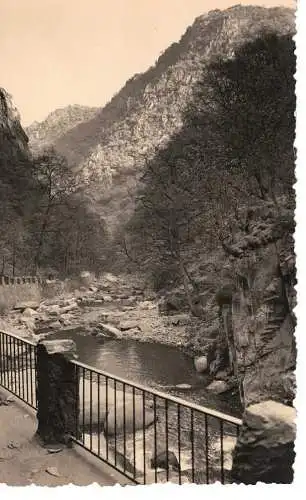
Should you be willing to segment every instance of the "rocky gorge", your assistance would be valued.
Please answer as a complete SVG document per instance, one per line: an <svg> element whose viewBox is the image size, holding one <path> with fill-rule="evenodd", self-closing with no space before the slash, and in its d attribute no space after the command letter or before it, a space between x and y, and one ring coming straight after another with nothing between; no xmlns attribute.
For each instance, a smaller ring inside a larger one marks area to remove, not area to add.
<svg viewBox="0 0 306 500"><path fill-rule="evenodd" d="M266 449L270 447L269 433L274 425L286 431L286 442L273 444L292 458L296 352L295 337L296 275L294 245L294 151L295 109L294 76L294 13L291 9L236 6L224 11L217 10L197 18L178 42L171 45L146 72L132 77L104 108L70 106L53 112L41 123L36 122L25 131L21 128L19 115L8 92L0 88L0 177L1 241L0 330L39 342L44 339L82 337L93 351L101 344L121 343L120 364L127 364L128 342L136 342L130 347L137 359L139 344L150 346L149 355L141 359L142 365L155 363L159 354L153 347L164 346L176 348L166 355L164 365L184 363L179 354L186 353L193 364L184 379L163 381L162 387L166 392L181 391L188 398L193 390L193 373L205 394L204 404L214 407L227 397L226 413L234 413L237 396L246 422L237 451L236 477L239 481L241 456L249 456L252 443L264 441ZM33 292L25 287L23 293L17 294L18 284L4 284L4 277L35 274L42 279ZM233 438L230 434L227 445L232 450ZM248 429L252 422L256 428L253 435ZM279 418L272 417L275 409L280 412ZM152 408L146 408L151 423ZM112 413L109 422L111 431L114 417Z"/></svg>

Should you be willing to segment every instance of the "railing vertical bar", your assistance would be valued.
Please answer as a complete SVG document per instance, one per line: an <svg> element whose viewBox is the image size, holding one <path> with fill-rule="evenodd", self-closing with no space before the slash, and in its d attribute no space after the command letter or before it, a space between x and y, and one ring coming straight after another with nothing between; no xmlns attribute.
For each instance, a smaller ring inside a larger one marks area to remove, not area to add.
<svg viewBox="0 0 306 500"><path fill-rule="evenodd" d="M206 471L206 483L209 484L209 455L208 448L209 444L208 437L208 417L206 413L205 416L205 453Z"/></svg>
<svg viewBox="0 0 306 500"><path fill-rule="evenodd" d="M33 346L30 346L30 395L31 405L34 406L34 402L33 379L33 355L32 357L33 351ZM35 365L34 368L35 370ZM36 373L35 371L34 373ZM35 405L36 407L36 404Z"/></svg>
<svg viewBox="0 0 306 500"><path fill-rule="evenodd" d="M115 467L117 464L117 393L116 395L117 387L117 383L115 379L113 379L114 383L114 431L115 449Z"/></svg>
<svg viewBox="0 0 306 500"><path fill-rule="evenodd" d="M135 443L136 438L136 434L135 415L135 389L134 385L132 389L133 399L133 456L134 474L134 478L135 480L136 472L136 441Z"/></svg>
<svg viewBox="0 0 306 500"><path fill-rule="evenodd" d="M100 419L100 375L98 372L97 377L97 389L98 393L97 393L98 411L98 454L100 457L100 436L101 432Z"/></svg>
<svg viewBox="0 0 306 500"><path fill-rule="evenodd" d="M159 482L158 481L157 474L157 466L156 462L157 458L157 423L156 400L156 395L153 395L153 401L154 421L154 459L155 469L154 473L155 483Z"/></svg>
<svg viewBox="0 0 306 500"><path fill-rule="evenodd" d="M76 406L75 410L76 414L76 421L75 438L78 439L79 439L79 397L77 397L76 398ZM79 396L80 389L79 386L79 366L77 365L75 365L75 376L78 385L77 389L78 393L78 396Z"/></svg>
<svg viewBox="0 0 306 500"><path fill-rule="evenodd" d="M0 335L0 368L1 366L0 373L0 382L2 386L3 384L3 380L4 368L4 349L2 343L3 339L3 335L1 333Z"/></svg>
<svg viewBox="0 0 306 500"><path fill-rule="evenodd" d="M24 384L24 358L23 347L21 343L21 354L20 359L21 373L20 371L21 379L22 395L22 399L25 400L25 396L24 393L25 389Z"/></svg>
<svg viewBox="0 0 306 500"><path fill-rule="evenodd" d="M165 399L165 431L166 449L166 474L167 482L169 479L169 459L168 440L168 401L169 400Z"/></svg>
<svg viewBox="0 0 306 500"><path fill-rule="evenodd" d="M106 393L106 434L106 458L108 462L109 452L109 446L108 427L108 376L106 376L106 385L105 389Z"/></svg>
<svg viewBox="0 0 306 500"><path fill-rule="evenodd" d="M91 370L89 374L90 392L90 397L89 395L90 403L90 449L92 452L92 403L93 405L92 396L92 372Z"/></svg>
<svg viewBox="0 0 306 500"><path fill-rule="evenodd" d="M143 412L143 419L142 417L143 425L143 476L144 486L146 483L146 427L145 416L146 418L145 409L145 392L144 390L142 394Z"/></svg>
<svg viewBox="0 0 306 500"><path fill-rule="evenodd" d="M18 355L17 360L18 368L17 366L18 372L18 394L21 399L21 386L20 363L20 351L21 351L20 346L20 342L19 338L17 342L18 348Z"/></svg>
<svg viewBox="0 0 306 500"><path fill-rule="evenodd" d="M194 412L192 408L191 411L191 421L190 425L191 429L190 433L191 443L191 458L192 476L192 483L196 482L195 481L195 466L194 447Z"/></svg>
<svg viewBox="0 0 306 500"><path fill-rule="evenodd" d="M28 365L28 361L29 353L31 348L29 345L27 348L25 359L25 365L26 383L26 400L28 404L29 402L29 382Z"/></svg>
<svg viewBox="0 0 306 500"><path fill-rule="evenodd" d="M82 424L83 422L82 429L82 442L84 446L85 440L85 370L83 367L82 372Z"/></svg>
<svg viewBox="0 0 306 500"><path fill-rule="evenodd" d="M9 337L9 343L8 341L9 349L9 355L10 363L8 373L8 386L12 391L12 379L13 375L12 364L12 356L11 341L11 337Z"/></svg>
<svg viewBox="0 0 306 500"><path fill-rule="evenodd" d="M124 449L123 453L124 455L124 472L126 472L126 385L127 384L123 383L123 429L124 435L123 437L124 441L123 445Z"/></svg>
<svg viewBox="0 0 306 500"><path fill-rule="evenodd" d="M180 486L182 481L181 474L181 421L180 408L180 404L178 404L177 407L177 423L178 427L177 431L178 445L178 457L179 467L178 471L179 477L179 484Z"/></svg>
<svg viewBox="0 0 306 500"><path fill-rule="evenodd" d="M220 418L219 423L220 421L220 444L221 452L220 456L221 464L221 484L224 484L224 450L223 445L224 447L223 438L224 431L223 426L223 422Z"/></svg>

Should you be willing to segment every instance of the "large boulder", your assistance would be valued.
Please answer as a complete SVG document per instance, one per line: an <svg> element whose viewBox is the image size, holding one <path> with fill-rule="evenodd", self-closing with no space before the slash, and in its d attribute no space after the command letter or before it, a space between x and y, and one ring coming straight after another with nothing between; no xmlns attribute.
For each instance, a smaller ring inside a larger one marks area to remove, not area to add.
<svg viewBox="0 0 306 500"><path fill-rule="evenodd" d="M80 285L83 286L87 287L91 286L95 279L94 275L90 272L88 271L84 271L80 273Z"/></svg>
<svg viewBox="0 0 306 500"><path fill-rule="evenodd" d="M194 364L195 368L198 373L203 373L207 371L208 367L208 361L206 356L201 356L194 359Z"/></svg>
<svg viewBox="0 0 306 500"><path fill-rule="evenodd" d="M294 408L271 400L249 406L245 411L243 417L243 424L241 429L239 435L233 458L232 478L233 482L248 484L256 484L257 482L272 483L283 483L288 484L293 481L294 444L296 433L296 413Z"/></svg>
<svg viewBox="0 0 306 500"><path fill-rule="evenodd" d="M173 470L177 471L180 469L180 465L176 456L174 452L170 450L166 450L159 453L158 453L156 457L152 457L151 462L151 468L157 469L159 468L167 470L173 468Z"/></svg>
<svg viewBox="0 0 306 500"><path fill-rule="evenodd" d="M125 426L126 433L131 433L138 430L151 425L154 421L154 414L152 410L143 406L143 398L138 395L133 396L131 392L127 392L124 396L124 391L116 389L116 402L115 399L115 390L109 385L107 390L106 385L93 382L90 390L90 381L86 379L80 379L80 425L86 428L99 429L100 431L104 430L107 435L111 436L115 434L115 429L117 435L123 434Z"/></svg>
<svg viewBox="0 0 306 500"><path fill-rule="evenodd" d="M39 315L39 313L33 309L29 307L25 308L22 314L22 317L27 318L37 318Z"/></svg>
<svg viewBox="0 0 306 500"><path fill-rule="evenodd" d="M14 305L14 310L24 311L27 309L35 310L39 308L39 301L21 301Z"/></svg>
<svg viewBox="0 0 306 500"><path fill-rule="evenodd" d="M143 401L141 397L135 398L135 405L133 405L133 400L131 396L127 396L125 402L125 412L124 409L123 393L117 393L116 410L114 404L106 417L105 432L110 436L115 435L113 434L119 435L124 433L124 429L127 434L132 433L135 431L140 430L149 426L154 422L154 414L152 410L143 407Z"/></svg>
<svg viewBox="0 0 306 500"><path fill-rule="evenodd" d="M140 329L138 322L138 321L129 320L125 320L120 322L119 327L121 331L125 331L133 329Z"/></svg>
<svg viewBox="0 0 306 500"><path fill-rule="evenodd" d="M215 380L209 384L206 389L208 390L206 391L212 392L216 394L221 394L228 391L231 387L223 380Z"/></svg>

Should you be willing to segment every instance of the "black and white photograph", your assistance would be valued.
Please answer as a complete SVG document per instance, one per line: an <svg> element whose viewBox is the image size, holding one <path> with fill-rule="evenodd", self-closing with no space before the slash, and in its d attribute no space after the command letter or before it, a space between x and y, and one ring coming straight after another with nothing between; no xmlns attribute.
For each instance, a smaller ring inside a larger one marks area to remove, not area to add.
<svg viewBox="0 0 306 500"><path fill-rule="evenodd" d="M296 339L297 272L295 243L296 175L296 2L292 0L249 0L234 4L229 0L43 0L11 0L1 1L0 151L0 485L16 486L113 485L222 485L293 484L296 453L296 364L298 349Z"/></svg>

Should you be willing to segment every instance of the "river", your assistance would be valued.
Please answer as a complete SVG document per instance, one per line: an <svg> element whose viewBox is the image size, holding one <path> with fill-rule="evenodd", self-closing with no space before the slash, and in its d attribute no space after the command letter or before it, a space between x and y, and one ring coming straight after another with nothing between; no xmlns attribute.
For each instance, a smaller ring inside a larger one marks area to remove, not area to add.
<svg viewBox="0 0 306 500"><path fill-rule="evenodd" d="M241 408L238 396L236 392L217 395L207 392L206 387L212 379L206 375L198 374L194 368L193 359L178 348L165 345L139 342L134 340L106 340L78 333L57 332L51 338L70 338L74 340L77 346L77 351L80 361L89 365L126 379L175 395L204 406L221 411L230 415L241 417ZM180 384L189 384L191 388L182 390L173 387Z"/></svg>

